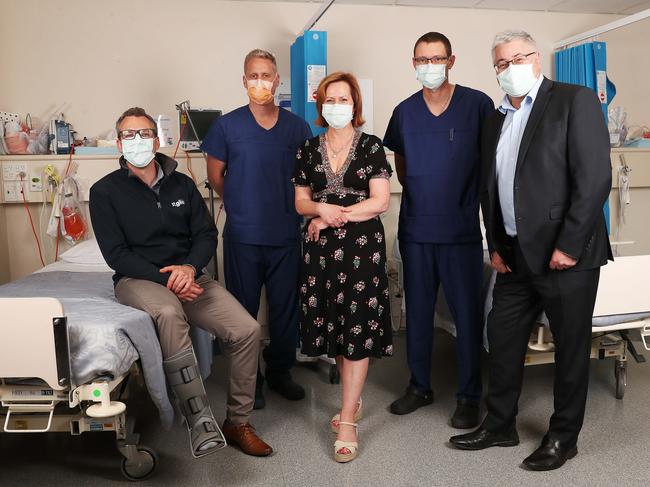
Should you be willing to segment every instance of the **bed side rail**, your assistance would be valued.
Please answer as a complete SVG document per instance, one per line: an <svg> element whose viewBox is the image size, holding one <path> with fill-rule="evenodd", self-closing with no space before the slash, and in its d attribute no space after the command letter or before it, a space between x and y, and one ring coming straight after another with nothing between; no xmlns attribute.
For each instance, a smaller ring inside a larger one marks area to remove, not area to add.
<svg viewBox="0 0 650 487"><path fill-rule="evenodd" d="M645 321L644 319L644 325L640 332L644 347L646 350L650 351L650 341L649 343L650 335L650 319L646 319Z"/></svg>

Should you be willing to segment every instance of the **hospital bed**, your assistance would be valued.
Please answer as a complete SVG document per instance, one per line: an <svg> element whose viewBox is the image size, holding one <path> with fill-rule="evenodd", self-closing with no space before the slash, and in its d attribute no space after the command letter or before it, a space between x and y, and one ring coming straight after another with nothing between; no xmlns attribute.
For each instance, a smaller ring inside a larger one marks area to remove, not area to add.
<svg viewBox="0 0 650 487"><path fill-rule="evenodd" d="M637 352L629 333L634 330L639 332L645 349L650 351L650 255L620 257L601 268L599 284L592 322L592 343L591 358L600 360L610 358L614 359L615 395L617 399L623 399L627 380L627 371L628 351L638 363L646 362L645 357ZM554 347L546 316L543 316L538 320L539 324L529 343L529 351L526 356L526 365L531 365L552 363Z"/></svg>
<svg viewBox="0 0 650 487"><path fill-rule="evenodd" d="M59 261L25 278L0 287L0 433L22 434L52 432L67 432L75 436L86 432L115 431L118 451L124 456L120 468L128 480L144 480L154 472L157 462L155 452L139 443L139 436L134 431L134 418L128 414L123 400L128 391L129 380L144 382L152 401L158 409L163 427L168 428L173 424L174 412L168 396L162 365L162 355L152 319L146 313L117 303L114 297L111 269L106 265L94 240L81 244L86 256L73 262ZM205 374L210 364L201 356L205 335L192 335L201 368Z"/></svg>
<svg viewBox="0 0 650 487"><path fill-rule="evenodd" d="M592 322L592 343L591 358L600 360L614 358L615 398L623 399L627 382L628 353L638 362L642 363L646 361L645 357L637 352L630 335L631 331L639 331L645 349L650 351L650 255L619 257L601 268L599 285ZM525 362L527 366L554 363L554 344L546 316L542 314L538 319L530 340ZM437 300L434 321L434 326L444 330L455 336L455 325L441 286ZM485 250L482 292L485 325L492 305L492 291L497 273L489 266L489 256ZM403 268L396 239L392 255L398 267L398 290L403 291ZM405 301L402 300L399 329L403 329L409 323L404 323ZM483 339L485 349L490 350L485 326Z"/></svg>
<svg viewBox="0 0 650 487"><path fill-rule="evenodd" d="M134 419L126 414L126 406L121 400L127 391L127 382L143 375L153 401L158 407L163 422L170 426L173 415L162 372L162 360L152 320L144 313L118 304L112 297L111 271L100 267L57 263L41 272L0 287L0 415L1 433L21 434L55 432L66 432L76 436L86 432L115 431L118 451L123 455L121 466L122 474L130 480L142 480L149 477L156 469L157 459L153 450L139 444L139 435L134 432Z"/></svg>

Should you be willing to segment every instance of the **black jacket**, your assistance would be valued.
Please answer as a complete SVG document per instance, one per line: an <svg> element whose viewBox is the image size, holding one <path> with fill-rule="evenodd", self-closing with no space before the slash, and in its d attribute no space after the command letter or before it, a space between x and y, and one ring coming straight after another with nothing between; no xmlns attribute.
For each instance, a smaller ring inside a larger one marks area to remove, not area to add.
<svg viewBox="0 0 650 487"><path fill-rule="evenodd" d="M584 87L551 81L545 78L540 87L524 132L518 155L514 184L514 205L518 242L528 265L534 274L546 274L553 250L557 248L579 261L571 270L590 269L604 265L612 256L603 211L603 206L611 191L611 170L609 136L599 101L594 91ZM482 139L481 203L490 252L497 251L509 265L513 263L500 207L496 174L496 150L505 116L498 109L485 123Z"/></svg>
<svg viewBox="0 0 650 487"><path fill-rule="evenodd" d="M91 187L89 204L93 230L102 253L109 266L115 270L114 284L124 276L153 281L165 286L170 273L160 274L160 268L170 265L190 264L200 273L215 252L217 231L203 199L193 181L188 177L175 171L177 163L165 154L157 153L155 157L164 174L158 195L137 177L131 175L123 158L119 159L121 168L105 176Z"/></svg>

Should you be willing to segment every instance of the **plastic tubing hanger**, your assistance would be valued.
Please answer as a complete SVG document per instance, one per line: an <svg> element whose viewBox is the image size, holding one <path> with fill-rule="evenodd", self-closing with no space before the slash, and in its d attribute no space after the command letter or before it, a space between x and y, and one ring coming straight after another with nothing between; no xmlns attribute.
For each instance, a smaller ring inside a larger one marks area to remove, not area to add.
<svg viewBox="0 0 650 487"><path fill-rule="evenodd" d="M620 240L620 232L622 227L626 222L626 217L625 215L627 206L631 204L629 182L629 173L633 170L627 165L624 154L619 154L619 165L617 169L618 203L618 217L616 229L616 240Z"/></svg>

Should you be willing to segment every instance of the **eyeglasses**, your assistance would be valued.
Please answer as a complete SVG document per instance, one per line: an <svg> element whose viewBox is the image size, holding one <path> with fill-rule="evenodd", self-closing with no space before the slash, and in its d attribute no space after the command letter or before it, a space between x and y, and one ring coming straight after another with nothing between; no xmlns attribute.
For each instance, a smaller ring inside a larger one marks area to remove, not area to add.
<svg viewBox="0 0 650 487"><path fill-rule="evenodd" d="M148 139L156 137L157 133L156 129L150 128L145 128L141 129L136 129L138 130L130 129L120 131L119 135L120 139L127 140L131 140L135 138L136 134L139 134L142 139Z"/></svg>
<svg viewBox="0 0 650 487"><path fill-rule="evenodd" d="M438 64L442 64L447 62L449 58L448 56L433 56L431 57L421 56L419 57L414 57L413 60L416 65L424 65L429 63Z"/></svg>
<svg viewBox="0 0 650 487"><path fill-rule="evenodd" d="M500 73L508 68L510 64L519 65L524 64L529 56L537 53L537 51L534 51L527 54L519 54L510 60L502 60L493 65L496 70L498 74Z"/></svg>
<svg viewBox="0 0 650 487"><path fill-rule="evenodd" d="M259 79L268 80L274 80L277 74L269 73L263 73L259 74L257 73L253 73L247 76L246 75L246 79L252 81Z"/></svg>

